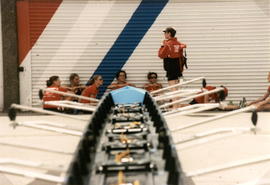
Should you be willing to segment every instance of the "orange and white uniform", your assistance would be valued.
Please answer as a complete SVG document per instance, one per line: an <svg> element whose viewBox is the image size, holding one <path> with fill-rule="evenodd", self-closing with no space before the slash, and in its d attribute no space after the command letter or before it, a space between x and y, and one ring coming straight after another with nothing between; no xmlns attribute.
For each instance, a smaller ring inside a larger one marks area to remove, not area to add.
<svg viewBox="0 0 270 185"><path fill-rule="evenodd" d="M168 80L168 81L173 80L178 80L178 78L182 76L182 73L180 63L180 58L182 58L183 54L183 48L186 48L186 45L181 43L180 43L175 37L168 40L164 41L164 45L160 48L158 52L158 56L163 59L163 67L166 72L166 76Z"/></svg>
<svg viewBox="0 0 270 185"><path fill-rule="evenodd" d="M58 101L63 100L63 95L58 94L46 91L45 92L43 96L43 102L50 101ZM66 92L67 92L67 89L63 87L62 87L51 86L47 88L50 89L57 91ZM43 104L43 108L56 109L59 107L51 105Z"/></svg>
<svg viewBox="0 0 270 185"><path fill-rule="evenodd" d="M209 94L208 97L208 102L212 101L210 100L214 100L216 101L218 97L216 93L211 93L213 94ZM206 103L205 100L205 98L208 96L202 96L195 98L195 101L198 103ZM216 87L212 86L207 86L203 89L209 90L208 91L216 89Z"/></svg>
<svg viewBox="0 0 270 185"><path fill-rule="evenodd" d="M96 85L94 84L92 85L91 85L85 88L82 93L82 96L94 98L96 98L99 91ZM90 102L89 100L81 99L80 98L80 103L90 103Z"/></svg>
<svg viewBox="0 0 270 185"><path fill-rule="evenodd" d="M183 56L183 48L186 48L186 44L180 43L175 37L170 39L166 41L165 40L164 46L159 49L158 56L163 59L166 58L179 58Z"/></svg>

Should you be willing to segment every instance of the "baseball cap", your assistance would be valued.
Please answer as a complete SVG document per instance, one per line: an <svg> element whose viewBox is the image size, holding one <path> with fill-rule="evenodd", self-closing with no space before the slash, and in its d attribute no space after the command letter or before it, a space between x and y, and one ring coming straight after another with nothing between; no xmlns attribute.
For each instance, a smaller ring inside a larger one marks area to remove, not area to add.
<svg viewBox="0 0 270 185"><path fill-rule="evenodd" d="M170 33L172 34L170 35L174 37L176 33L176 30L175 29L171 27L167 27L163 32Z"/></svg>

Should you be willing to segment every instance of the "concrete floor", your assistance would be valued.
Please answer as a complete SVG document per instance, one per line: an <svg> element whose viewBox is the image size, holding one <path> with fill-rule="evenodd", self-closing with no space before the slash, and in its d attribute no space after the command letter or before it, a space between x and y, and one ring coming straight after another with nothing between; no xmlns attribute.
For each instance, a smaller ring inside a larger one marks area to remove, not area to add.
<svg viewBox="0 0 270 185"><path fill-rule="evenodd" d="M191 180L187 181L186 184L207 185L235 185L239 184L248 185L270 184L270 113L267 112L258 113L258 131L256 135L252 132L248 132L240 134L232 134L228 132L176 145L183 170L186 175L190 175ZM40 163L38 168L32 168L10 164L0 164L0 166L24 169L30 171L60 176L64 176L64 172L68 167L80 137L23 127L18 127L15 129L9 126L10 121L4 114L0 118L0 160L9 158L13 160L17 159ZM176 132L172 132L173 138L175 142L179 141L197 134L219 128L243 128L251 127L251 113L242 113L237 115L186 129ZM75 121L71 119L52 116L48 116L32 114L24 114L17 117L17 121L47 121L63 124L64 127L82 131L89 121ZM201 120L220 114L225 112L207 112L186 116L179 116L171 118L166 118L169 128L173 130L181 125L189 124ZM57 184L36 179L3 173L0 173L0 185L53 185ZM238 167L224 169L208 173L202 172L207 169L222 167L241 161L260 158L267 157L264 161ZM80 115L80 116L90 120L90 115ZM192 176L195 172L201 172L204 174Z"/></svg>
<svg viewBox="0 0 270 185"><path fill-rule="evenodd" d="M191 176L194 184L199 185L224 185L247 184L259 184L258 182L268 178L268 182L263 184L270 184L270 176L266 173L270 173L270 126L269 122L270 118L270 113L259 113L258 116L258 124L257 122L258 131L256 135L252 132L248 132L240 134L225 133L197 140L176 145L183 170L187 174L189 174L213 168L222 169L222 167L229 166L238 162L254 159L255 160L263 157L267 157L264 161L239 167L229 168L196 176ZM252 126L251 119L251 113L242 113L237 115L190 128L182 130L173 134L173 138L175 142L192 135L220 128L246 128ZM208 114L202 114L201 116L185 116L167 119L167 121L171 130L175 129L180 124L186 124L196 122L194 121L205 119L205 118L200 117Z"/></svg>

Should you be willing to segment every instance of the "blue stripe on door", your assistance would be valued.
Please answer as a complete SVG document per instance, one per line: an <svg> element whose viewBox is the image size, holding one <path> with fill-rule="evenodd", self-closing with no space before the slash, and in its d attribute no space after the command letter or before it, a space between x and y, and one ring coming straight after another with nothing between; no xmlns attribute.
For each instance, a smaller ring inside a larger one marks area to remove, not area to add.
<svg viewBox="0 0 270 185"><path fill-rule="evenodd" d="M121 70L140 42L146 33L152 25L158 16L165 6L169 0L142 0L140 4L133 14L129 21L124 28L116 40L113 45L104 57L100 64L97 68L93 75L98 74L103 76L104 82L103 86L100 88L100 92L99 96L102 96L105 91L107 86L111 84L114 78L116 73Z"/></svg>

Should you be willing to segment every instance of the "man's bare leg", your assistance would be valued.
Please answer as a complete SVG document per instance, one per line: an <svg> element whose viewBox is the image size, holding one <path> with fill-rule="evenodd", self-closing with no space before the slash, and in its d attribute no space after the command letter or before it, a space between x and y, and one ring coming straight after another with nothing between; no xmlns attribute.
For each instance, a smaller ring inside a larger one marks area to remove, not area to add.
<svg viewBox="0 0 270 185"><path fill-rule="evenodd" d="M257 111L270 111L270 104L265 104L257 107Z"/></svg>
<svg viewBox="0 0 270 185"><path fill-rule="evenodd" d="M169 86L175 85L175 84L179 83L179 82L178 78L177 80L169 80L168 82ZM172 88L171 91L173 91L177 90L177 88Z"/></svg>
<svg viewBox="0 0 270 185"><path fill-rule="evenodd" d="M175 80L168 80L169 87L170 86L171 86L179 83L179 79ZM172 107L172 109L178 108L178 105L176 104L175 103ZM175 91L179 89L176 87L175 88L171 88L171 91ZM179 99L178 98L175 98L171 99L171 101L175 101Z"/></svg>

